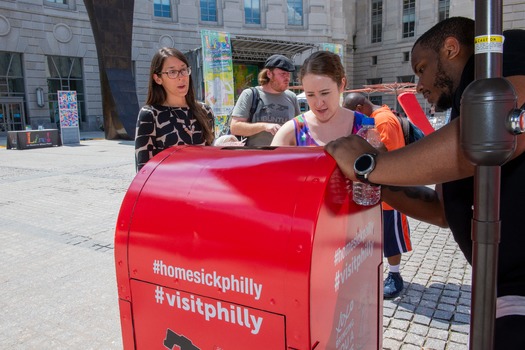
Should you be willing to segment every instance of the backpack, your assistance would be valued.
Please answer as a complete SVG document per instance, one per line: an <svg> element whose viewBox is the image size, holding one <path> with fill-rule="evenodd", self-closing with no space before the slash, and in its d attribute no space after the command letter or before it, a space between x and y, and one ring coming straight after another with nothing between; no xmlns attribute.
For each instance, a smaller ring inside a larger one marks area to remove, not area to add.
<svg viewBox="0 0 525 350"><path fill-rule="evenodd" d="M253 87L248 88L252 91L252 98L251 105L247 122L251 122L254 115L257 109L260 99L259 92L258 88ZM225 135L231 135L230 127L232 116L233 109L232 108L232 112L229 113L226 120L219 133L218 137Z"/></svg>
<svg viewBox="0 0 525 350"><path fill-rule="evenodd" d="M396 115L401 126L403 131L403 133L405 140L405 145L407 145L416 141L424 137L424 133L414 124L405 117L403 117Z"/></svg>

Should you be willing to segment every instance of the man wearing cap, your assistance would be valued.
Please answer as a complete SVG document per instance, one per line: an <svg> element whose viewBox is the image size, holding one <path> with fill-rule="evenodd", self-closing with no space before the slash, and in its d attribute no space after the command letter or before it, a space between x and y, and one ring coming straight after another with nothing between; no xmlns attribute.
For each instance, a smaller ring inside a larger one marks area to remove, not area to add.
<svg viewBox="0 0 525 350"><path fill-rule="evenodd" d="M410 145L390 152L380 153L358 137L341 138L327 145L326 149L336 160L343 173L352 180L357 180L352 167L356 159L367 153L374 153L375 162L366 180L382 186L382 199L397 209L414 218L444 227L450 227L455 240L469 263L473 262L473 247L472 232L474 204L474 179L475 169L462 150L460 140L461 126L461 99L465 90L475 77L474 39L475 25L473 20L462 17L451 17L440 22L423 34L414 44L411 55L412 68L419 79L417 89L429 103L435 104L438 109L452 108L450 123ZM497 292L494 349L525 349L525 260L524 256L525 238L522 215L525 211L525 185L525 134L516 136L516 148L514 154L501 168L500 209L501 231L498 249ZM502 74L514 88L517 98L517 106L525 107L525 30L515 29L504 31L503 58ZM419 186L437 183L435 191L427 186ZM439 265L453 268L453 264L448 265L442 260Z"/></svg>
<svg viewBox="0 0 525 350"><path fill-rule="evenodd" d="M273 137L282 124L300 114L299 104L295 94L288 89L290 81L290 72L295 71L295 67L290 59L282 55L272 55L266 61L263 69L258 76L258 81L260 85L256 87L260 98L257 104L257 108L251 119L250 116L250 110L252 102L252 89L245 89L240 95L232 112L232 117L230 129L232 134L243 137L247 137L246 146L266 146L270 145Z"/></svg>

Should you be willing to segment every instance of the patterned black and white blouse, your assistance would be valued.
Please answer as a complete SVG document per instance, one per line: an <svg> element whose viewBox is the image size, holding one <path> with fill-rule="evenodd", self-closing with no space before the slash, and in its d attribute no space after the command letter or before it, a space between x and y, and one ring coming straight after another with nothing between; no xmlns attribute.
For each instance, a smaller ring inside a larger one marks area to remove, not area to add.
<svg viewBox="0 0 525 350"><path fill-rule="evenodd" d="M147 161L165 149L177 145L204 145L205 141L203 134L202 127L194 116L192 111L186 107L171 107L159 105L146 105L141 108L138 116L135 141L135 156L137 172L147 163ZM210 107L204 104L200 104L206 111L211 130L214 130L214 118L213 113Z"/></svg>

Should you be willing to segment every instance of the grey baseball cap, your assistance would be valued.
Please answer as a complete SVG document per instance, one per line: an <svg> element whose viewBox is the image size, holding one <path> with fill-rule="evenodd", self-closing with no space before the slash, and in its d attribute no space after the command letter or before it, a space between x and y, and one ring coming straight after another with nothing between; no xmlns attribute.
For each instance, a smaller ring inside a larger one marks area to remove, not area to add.
<svg viewBox="0 0 525 350"><path fill-rule="evenodd" d="M277 54L270 56L266 61L264 67L267 68L278 68L284 70L288 72L292 72L295 71L295 67L292 61L286 57L282 55L278 54Z"/></svg>

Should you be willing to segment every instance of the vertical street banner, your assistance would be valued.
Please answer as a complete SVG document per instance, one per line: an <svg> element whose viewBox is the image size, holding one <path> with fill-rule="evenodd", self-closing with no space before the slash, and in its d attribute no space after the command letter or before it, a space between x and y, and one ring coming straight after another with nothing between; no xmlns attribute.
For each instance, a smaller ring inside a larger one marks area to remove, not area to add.
<svg viewBox="0 0 525 350"><path fill-rule="evenodd" d="M62 144L71 144L80 143L78 108L77 95L76 91L57 91L60 125Z"/></svg>
<svg viewBox="0 0 525 350"><path fill-rule="evenodd" d="M319 46L319 50L324 51L328 51L337 54L340 58L344 68L345 67L346 67L344 56L343 45L339 44L327 43L321 43ZM343 94L341 94L340 97L340 105L344 104L343 103Z"/></svg>
<svg viewBox="0 0 525 350"><path fill-rule="evenodd" d="M320 44L319 45L319 50L323 51L327 51L338 54L339 55L344 66L344 55L343 46L342 44L326 43L322 43Z"/></svg>
<svg viewBox="0 0 525 350"><path fill-rule="evenodd" d="M202 30L201 34L203 61L203 75L205 86L205 101L212 109L215 116L215 133L222 129L227 119L227 117L234 107L234 91L233 70L231 46L230 37L229 33L206 30Z"/></svg>

